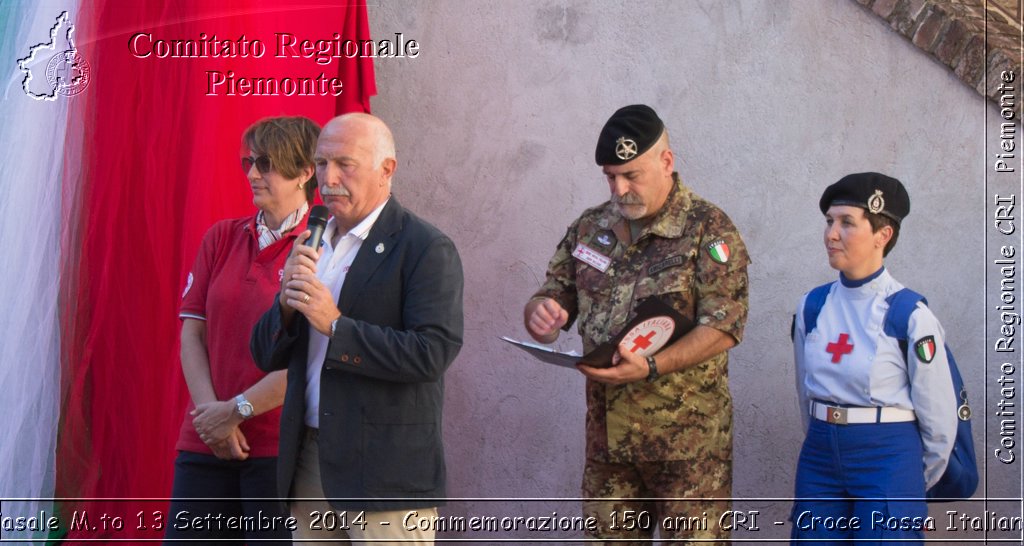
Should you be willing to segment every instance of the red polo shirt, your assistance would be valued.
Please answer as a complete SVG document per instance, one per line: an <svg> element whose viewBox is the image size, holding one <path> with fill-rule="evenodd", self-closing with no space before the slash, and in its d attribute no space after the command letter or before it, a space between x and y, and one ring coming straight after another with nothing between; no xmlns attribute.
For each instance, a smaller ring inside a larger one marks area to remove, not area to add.
<svg viewBox="0 0 1024 546"><path fill-rule="evenodd" d="M252 360L249 348L250 335L256 322L270 307L279 289L285 263L295 238L306 229L308 213L297 226L279 240L260 251L258 243L255 216L221 221L211 227L205 235L183 293L179 318L205 319L207 350L213 387L219 401L231 399L266 376ZM280 412L278 408L243 422L240 426L249 444L251 457L277 456ZM190 400L175 449L212 455L211 450L201 441L193 427L190 412L195 408Z"/></svg>

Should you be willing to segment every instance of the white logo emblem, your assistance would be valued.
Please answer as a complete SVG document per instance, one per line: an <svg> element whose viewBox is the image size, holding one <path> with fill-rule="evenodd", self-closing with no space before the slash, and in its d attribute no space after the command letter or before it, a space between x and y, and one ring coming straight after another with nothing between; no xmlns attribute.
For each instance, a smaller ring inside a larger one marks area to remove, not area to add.
<svg viewBox="0 0 1024 546"><path fill-rule="evenodd" d="M181 297L184 298L187 294L192 286L194 280L193 273L190 272L187 278L187 283Z"/></svg>
<svg viewBox="0 0 1024 546"><path fill-rule="evenodd" d="M18 69L23 72L22 87L27 96L37 100L54 101L60 96L74 96L84 91L91 78L90 65L79 53L72 38L76 27L71 22L67 11L63 11L57 17L49 32L48 41L32 46L25 57L17 59Z"/></svg>
<svg viewBox="0 0 1024 546"><path fill-rule="evenodd" d="M375 248L375 253L380 254L384 252L385 248L383 244L384 243L378 243L378 244Z"/></svg>
<svg viewBox="0 0 1024 546"><path fill-rule="evenodd" d="M624 343L629 351L644 357L652 355L662 348L670 338L675 328L675 322L668 316L656 316L642 322L629 331L623 338Z"/></svg>
<svg viewBox="0 0 1024 546"><path fill-rule="evenodd" d="M615 152L617 157L622 160L627 161L633 158L637 155L637 144L632 139L628 139L625 137L620 137L616 142L616 147Z"/></svg>

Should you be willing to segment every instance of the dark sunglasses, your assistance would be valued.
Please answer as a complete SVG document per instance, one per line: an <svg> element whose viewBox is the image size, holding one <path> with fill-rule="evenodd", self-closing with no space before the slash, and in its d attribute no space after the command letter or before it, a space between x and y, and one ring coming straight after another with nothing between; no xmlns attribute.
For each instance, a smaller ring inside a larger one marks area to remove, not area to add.
<svg viewBox="0 0 1024 546"><path fill-rule="evenodd" d="M268 155L261 155L257 157L241 157L241 164L244 172L247 174L251 169L254 164L259 172L262 174L266 174L272 170L271 160Z"/></svg>

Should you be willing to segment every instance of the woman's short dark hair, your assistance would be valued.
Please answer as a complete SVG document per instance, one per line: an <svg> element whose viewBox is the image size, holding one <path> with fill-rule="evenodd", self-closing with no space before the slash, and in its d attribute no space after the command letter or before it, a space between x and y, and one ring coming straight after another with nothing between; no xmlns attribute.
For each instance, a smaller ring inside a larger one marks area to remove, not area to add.
<svg viewBox="0 0 1024 546"><path fill-rule="evenodd" d="M883 257L887 256L891 250L895 246L898 239L900 228L900 224L891 218L881 214L870 213L865 209L864 214L872 228L872 232L876 233L885 226L890 226L892 229L892 236L883 250Z"/></svg>
<svg viewBox="0 0 1024 546"><path fill-rule="evenodd" d="M313 159L320 130L318 125L310 119L302 116L282 116L263 118L247 128L242 138L243 143L253 154L266 155L270 158L272 169L288 179L301 177L304 167L314 167ZM313 202L317 185L314 168L313 175L303 183L307 201Z"/></svg>

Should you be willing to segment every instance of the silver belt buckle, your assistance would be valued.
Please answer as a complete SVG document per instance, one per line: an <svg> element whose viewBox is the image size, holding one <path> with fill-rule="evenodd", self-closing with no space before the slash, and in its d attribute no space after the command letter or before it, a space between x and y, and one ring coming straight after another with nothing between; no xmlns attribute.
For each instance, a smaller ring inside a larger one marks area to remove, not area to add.
<svg viewBox="0 0 1024 546"><path fill-rule="evenodd" d="M844 425L847 424L847 412L846 408L826 406L827 414L827 423L840 424Z"/></svg>

